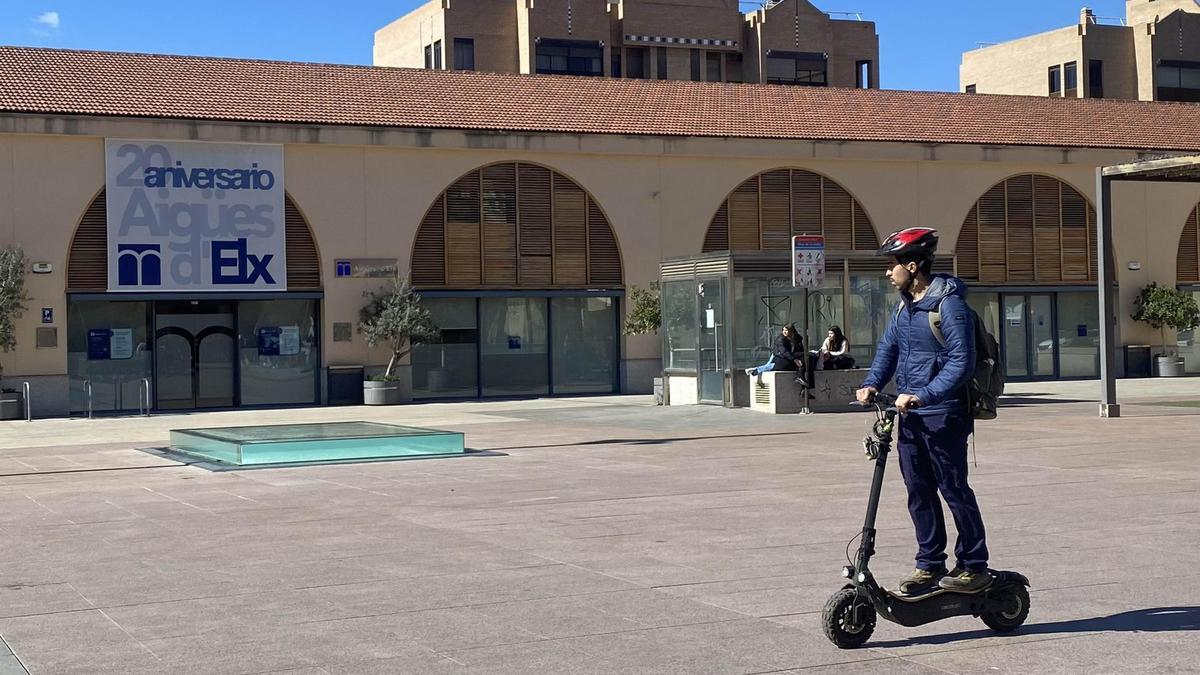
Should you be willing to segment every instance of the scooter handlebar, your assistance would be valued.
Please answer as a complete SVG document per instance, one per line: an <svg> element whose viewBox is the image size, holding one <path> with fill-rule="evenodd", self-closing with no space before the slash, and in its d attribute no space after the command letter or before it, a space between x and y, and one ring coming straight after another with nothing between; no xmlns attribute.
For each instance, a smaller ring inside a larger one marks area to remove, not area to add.
<svg viewBox="0 0 1200 675"><path fill-rule="evenodd" d="M883 392L875 392L869 401L865 402L855 401L850 402L849 405L855 405L864 407L877 404L886 407L894 406L897 396Z"/></svg>

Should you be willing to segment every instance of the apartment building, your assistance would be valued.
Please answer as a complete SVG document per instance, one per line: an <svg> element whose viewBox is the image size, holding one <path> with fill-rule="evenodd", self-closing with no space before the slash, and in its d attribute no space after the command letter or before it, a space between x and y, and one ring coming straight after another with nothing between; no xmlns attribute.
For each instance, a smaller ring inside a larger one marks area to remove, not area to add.
<svg viewBox="0 0 1200 675"><path fill-rule="evenodd" d="M874 23L854 14L832 16L804 0L780 0L766 3L751 13L742 13L738 0L433 0L375 32L374 65L381 66L510 73L572 75L643 79L740 82L869 88L878 88L878 40Z"/></svg>
<svg viewBox="0 0 1200 675"><path fill-rule="evenodd" d="M960 85L963 92L1081 98L1112 98L1153 101L1200 101L1200 5L1194 0L1127 0L1125 17L1100 17L1088 8L1082 8L1076 25L997 44L983 44L979 49L964 52L960 69Z"/></svg>

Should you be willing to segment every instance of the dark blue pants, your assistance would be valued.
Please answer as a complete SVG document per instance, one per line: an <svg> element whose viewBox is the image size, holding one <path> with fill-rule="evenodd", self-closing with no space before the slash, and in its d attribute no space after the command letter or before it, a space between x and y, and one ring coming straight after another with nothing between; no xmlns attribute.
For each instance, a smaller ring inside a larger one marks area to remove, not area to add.
<svg viewBox="0 0 1200 675"><path fill-rule="evenodd" d="M898 444L901 469L908 491L908 506L915 527L918 546L916 567L934 571L945 565L947 536L942 506L938 496L939 490L951 512L958 532L955 550L958 565L967 569L983 571L987 568L988 559L983 522L975 495L968 484L967 443L973 421L964 414L906 414L901 421Z"/></svg>

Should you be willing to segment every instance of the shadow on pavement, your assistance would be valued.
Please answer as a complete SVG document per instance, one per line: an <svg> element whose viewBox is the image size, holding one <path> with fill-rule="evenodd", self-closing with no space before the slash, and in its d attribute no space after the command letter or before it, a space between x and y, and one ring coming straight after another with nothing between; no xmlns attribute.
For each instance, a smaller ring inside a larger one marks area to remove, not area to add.
<svg viewBox="0 0 1200 675"><path fill-rule="evenodd" d="M1050 398L1042 398L1036 395L1004 396L999 400L1000 407L1016 407L1046 404L1094 403L1099 401L1092 399Z"/></svg>
<svg viewBox="0 0 1200 675"><path fill-rule="evenodd" d="M488 448L488 450L497 451L545 448L579 446L620 444L631 445L658 445L676 442L736 438L783 436L790 436L804 434L810 432L797 431L793 432L780 432L749 434L715 435L683 437L628 439L616 438L549 444Z"/></svg>
<svg viewBox="0 0 1200 675"><path fill-rule="evenodd" d="M1167 607L1137 610L1101 617L1047 623L1027 624L1007 635L1013 636L1097 632L1153 632L1200 631L1200 607ZM979 630L970 632L916 637L904 640L870 643L870 647L904 647L920 645L935 645L991 637L1003 637L991 630Z"/></svg>

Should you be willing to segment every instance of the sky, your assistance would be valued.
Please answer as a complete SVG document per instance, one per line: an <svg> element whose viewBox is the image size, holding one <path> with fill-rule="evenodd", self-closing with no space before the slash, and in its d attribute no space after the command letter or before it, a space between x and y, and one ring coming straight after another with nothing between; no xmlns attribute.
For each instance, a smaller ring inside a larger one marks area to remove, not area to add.
<svg viewBox="0 0 1200 675"><path fill-rule="evenodd" d="M422 3L418 0L347 0L343 2L292 0L165 2L113 0L0 0L0 44L357 64L371 64L373 31ZM975 0L816 0L813 4L825 11L856 11L875 23L880 39L880 72L882 88L957 91L961 52L976 48L980 42L997 42L1076 24L1083 0L1003 0L994 3ZM1123 17L1125 0L1092 0L1088 4L1098 16Z"/></svg>

